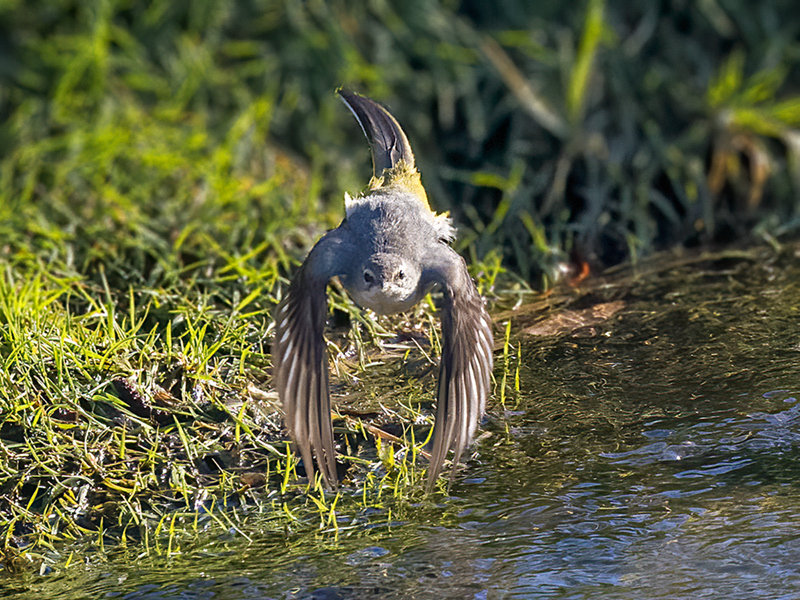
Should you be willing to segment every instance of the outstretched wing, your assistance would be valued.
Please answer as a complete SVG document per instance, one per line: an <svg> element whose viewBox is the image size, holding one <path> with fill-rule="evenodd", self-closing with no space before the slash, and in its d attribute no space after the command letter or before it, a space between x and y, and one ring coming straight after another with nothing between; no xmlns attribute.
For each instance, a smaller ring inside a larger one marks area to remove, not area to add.
<svg viewBox="0 0 800 600"><path fill-rule="evenodd" d="M339 265L346 264L350 257L338 229L328 233L315 245L293 279L286 296L276 311L275 335L272 350L275 384L284 409L287 428L302 457L310 480L314 479L314 459L328 487L336 488L337 479L329 396L327 356L323 334L327 312L326 286L329 280L340 273Z"/></svg>
<svg viewBox="0 0 800 600"><path fill-rule="evenodd" d="M491 381L493 341L491 321L484 307L483 300L470 277L464 260L449 247L441 244L424 271L425 281L439 285L444 293L442 316L443 346L438 384L436 416L427 487L432 488L441 471L448 452L452 447L454 453L454 465L458 463L464 450L472 440L479 421L484 412Z"/></svg>

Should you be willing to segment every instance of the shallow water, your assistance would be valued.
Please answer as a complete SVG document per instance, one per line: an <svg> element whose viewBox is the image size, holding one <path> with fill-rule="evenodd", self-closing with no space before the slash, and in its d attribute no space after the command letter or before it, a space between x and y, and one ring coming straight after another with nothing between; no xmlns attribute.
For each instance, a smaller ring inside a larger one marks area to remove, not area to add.
<svg viewBox="0 0 800 600"><path fill-rule="evenodd" d="M136 558L134 551L111 553L103 564L5 583L6 598L244 599L263 598L639 598L800 598L800 261L796 252L756 252L649 267L639 274L613 277L577 301L577 305L620 300L625 306L606 321L556 336L519 336L523 351L520 366L521 394L510 391L504 408L495 401L483 430L490 431L447 497L410 506L390 516L382 511L360 515L350 524L342 521L339 539L313 532L249 531L252 543L238 536L209 540L173 558ZM541 316L523 311L512 323L518 332Z"/></svg>

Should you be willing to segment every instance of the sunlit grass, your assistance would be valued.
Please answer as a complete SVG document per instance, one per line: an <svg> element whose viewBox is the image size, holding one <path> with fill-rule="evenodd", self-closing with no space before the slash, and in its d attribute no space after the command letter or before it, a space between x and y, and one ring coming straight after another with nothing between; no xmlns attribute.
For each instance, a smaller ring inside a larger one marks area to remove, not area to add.
<svg viewBox="0 0 800 600"><path fill-rule="evenodd" d="M7 253L0 279L0 345L3 363L0 378L2 454L0 458L0 524L6 565L57 561L62 547L89 540L96 552L115 544L142 544L143 552L171 555L209 529L248 536L248 514L273 513L285 528L304 527L316 519L321 530L338 536L340 515L422 499L425 462L418 460L424 439L416 439L412 423L425 421L417 402L432 400L431 385L418 386L412 378L386 402L393 421L406 424L399 439L387 443L359 419L336 419L337 437L344 437L350 472L340 497L324 492L319 479L306 483L281 431L277 400L269 382L270 315L286 282L276 261L257 262L264 250L222 251L218 243L195 243L188 263L183 257L189 239L178 236L172 249L164 245L157 278L129 272L127 236L148 235L159 223L143 219L124 232L111 230L103 242L118 253L88 260L82 273L63 258L91 254L92 239L62 235L49 262L44 260L33 236ZM331 310L346 314L353 325L330 337L331 371L350 383L366 368L402 363L411 356L425 356L431 381L439 344L433 303L419 307L408 323L374 319L332 287ZM496 258L472 266L484 293L491 294L503 272ZM393 342L394 331L418 322L427 342ZM62 229L52 221L51 198L43 198L36 219L42 231ZM234 206L209 225L246 228ZM343 347L356 347L358 360L346 360ZM30 212L9 225L29 225Z"/></svg>

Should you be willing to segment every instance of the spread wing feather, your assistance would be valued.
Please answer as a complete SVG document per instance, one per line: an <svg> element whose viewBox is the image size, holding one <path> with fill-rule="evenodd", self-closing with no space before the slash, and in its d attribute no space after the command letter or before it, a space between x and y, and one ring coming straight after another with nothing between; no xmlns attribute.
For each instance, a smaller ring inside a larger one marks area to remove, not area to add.
<svg viewBox="0 0 800 600"><path fill-rule="evenodd" d="M314 479L315 463L328 487L335 488L337 483L335 453L330 408L327 356L323 334L327 313L326 285L329 279L338 273L334 266L338 260L348 260L336 230L321 239L311 252L293 279L285 298L277 310L275 335L272 350L275 384L284 409L287 428L302 458L310 480Z"/></svg>
<svg viewBox="0 0 800 600"><path fill-rule="evenodd" d="M427 487L432 488L441 471L449 449L454 450L454 465L460 461L463 452L472 440L479 421L485 410L486 400L489 394L491 381L493 338L490 319L483 305L483 301L470 277L463 259L448 248L448 259L445 263L438 262L429 270L429 277L441 286L444 292L444 303L442 309L443 346L437 391L437 406Z"/></svg>

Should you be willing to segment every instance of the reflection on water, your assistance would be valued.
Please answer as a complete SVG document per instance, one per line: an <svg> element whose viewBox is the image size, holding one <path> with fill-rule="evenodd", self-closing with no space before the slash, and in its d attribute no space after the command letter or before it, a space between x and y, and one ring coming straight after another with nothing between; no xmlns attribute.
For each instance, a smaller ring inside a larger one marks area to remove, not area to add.
<svg viewBox="0 0 800 600"><path fill-rule="evenodd" d="M624 300L625 308L591 332L523 340L522 393L493 408L485 428L491 431L450 496L415 506L389 521L387 514L361 515L362 525L345 528L338 541L318 534L254 534L252 544L235 537L213 541L169 560L121 554L85 571L19 581L19 594L6 587L6 597L165 599L339 598L800 598L800 336L800 273L797 257L761 254L681 265L607 283L591 293L598 302Z"/></svg>

